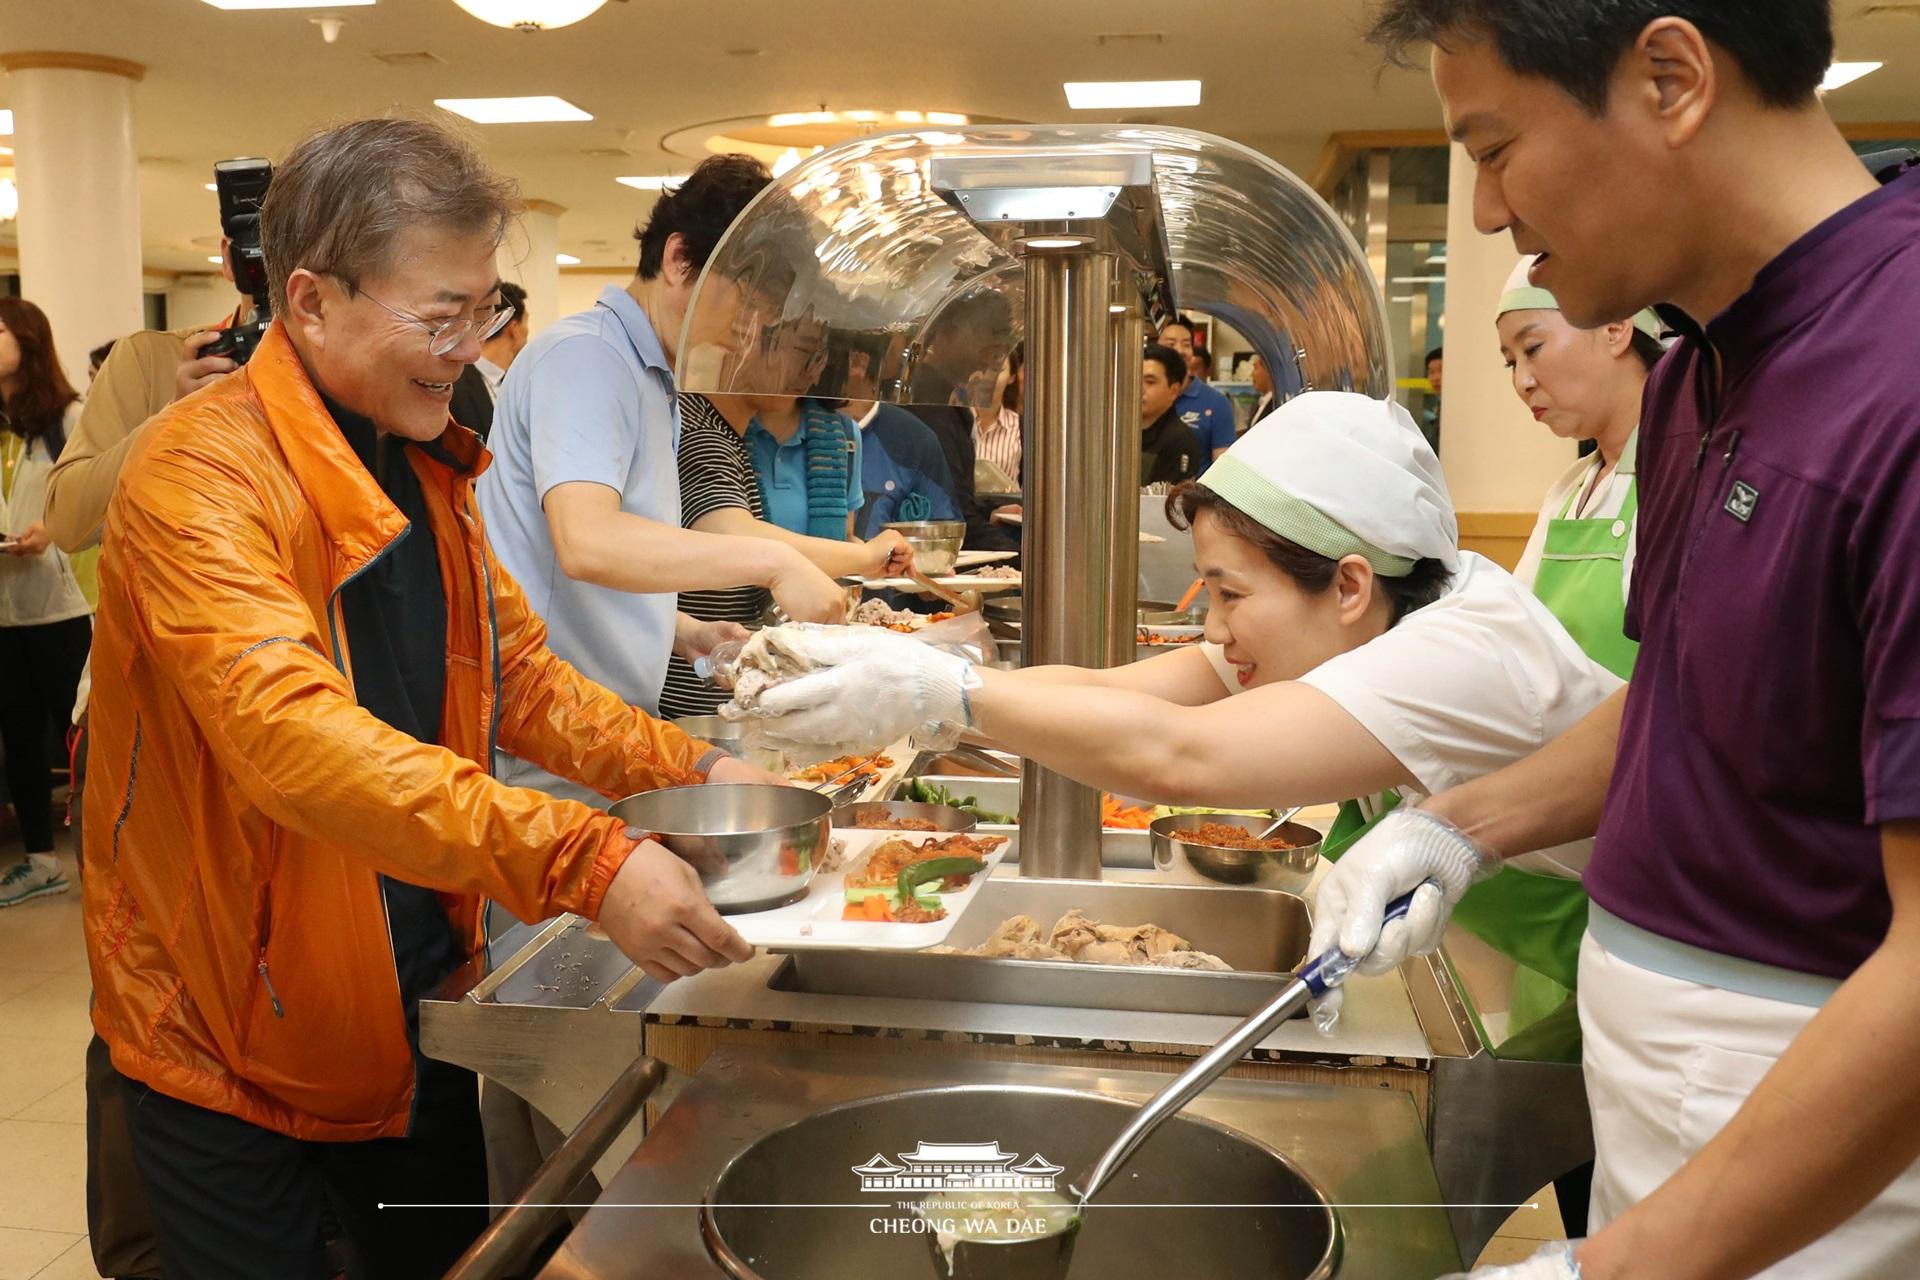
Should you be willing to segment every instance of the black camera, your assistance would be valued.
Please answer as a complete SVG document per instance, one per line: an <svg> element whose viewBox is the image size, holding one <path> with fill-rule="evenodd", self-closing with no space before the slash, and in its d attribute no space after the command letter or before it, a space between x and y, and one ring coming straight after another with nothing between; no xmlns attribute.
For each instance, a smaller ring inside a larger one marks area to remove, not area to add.
<svg viewBox="0 0 1920 1280"><path fill-rule="evenodd" d="M248 361L271 322L270 294L260 232L260 212L272 177L271 163L261 158L241 158L216 162L215 175L222 229L228 243L226 259L236 288L252 297L255 308L254 319L244 324L235 324L222 331L217 339L200 350L201 356L224 355L241 365Z"/></svg>

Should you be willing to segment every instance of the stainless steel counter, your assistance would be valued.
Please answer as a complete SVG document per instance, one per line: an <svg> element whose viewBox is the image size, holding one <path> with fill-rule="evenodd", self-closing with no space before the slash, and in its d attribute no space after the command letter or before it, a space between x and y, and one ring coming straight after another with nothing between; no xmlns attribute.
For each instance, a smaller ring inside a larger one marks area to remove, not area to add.
<svg viewBox="0 0 1920 1280"><path fill-rule="evenodd" d="M792 1052L752 1053L718 1051L669 1108L540 1276L544 1280L700 1280L725 1274L709 1257L700 1237L697 1206L730 1157L772 1130L840 1103L899 1092L952 1086L1051 1087L1142 1101L1166 1080L1164 1076L1060 1067ZM1425 1280L1458 1267L1460 1260L1444 1211L1434 1207L1442 1198L1427 1153L1422 1119L1405 1093L1223 1080L1192 1105L1195 1113L1247 1135L1290 1157L1334 1201L1340 1224L1343 1251L1336 1274L1344 1280ZM816 1199L823 1204L859 1204L859 1208L798 1208L785 1211L845 1214L847 1231L867 1231L877 1209L891 1211L899 1192L862 1192L851 1170L844 1186L821 1186ZM1002 1142L1028 1141L1033 1135L1009 1134ZM928 1134L928 1140L951 1140L956 1136ZM997 1135L959 1135L985 1141Z"/></svg>

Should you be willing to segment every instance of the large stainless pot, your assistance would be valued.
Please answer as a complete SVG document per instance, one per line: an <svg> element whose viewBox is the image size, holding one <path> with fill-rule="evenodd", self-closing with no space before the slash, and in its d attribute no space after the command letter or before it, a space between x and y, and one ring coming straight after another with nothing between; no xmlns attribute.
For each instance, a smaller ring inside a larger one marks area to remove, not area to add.
<svg viewBox="0 0 1920 1280"><path fill-rule="evenodd" d="M771 909L804 897L830 836L831 799L811 790L767 784L719 784L676 787L636 794L611 805L609 813L632 827L655 834L665 846L695 867L712 904L724 914Z"/></svg>
<svg viewBox="0 0 1920 1280"><path fill-rule="evenodd" d="M913 1217L895 1207L948 1184L946 1174L915 1177L916 1162L902 1158L928 1144L997 1146L1013 1169L1034 1157L1062 1169L1057 1186L1089 1168L1135 1110L1131 1105L1089 1093L1054 1088L952 1087L892 1094L831 1107L767 1134L736 1154L709 1189L702 1211L702 1231L712 1257L736 1280L842 1280L847 1277L937 1280L926 1240L911 1226L874 1227ZM1335 1274L1340 1250L1335 1215L1322 1191L1282 1154L1234 1130L1184 1115L1166 1123L1092 1205L1074 1247L1072 1274L1111 1280L1162 1280L1170 1276L1257 1276L1267 1280L1322 1280ZM873 1167L875 1156L906 1171L895 1179L912 1184L889 1190L863 1189L862 1166ZM767 1208L845 1203L855 1208ZM1218 1206L1248 1206L1225 1213Z"/></svg>

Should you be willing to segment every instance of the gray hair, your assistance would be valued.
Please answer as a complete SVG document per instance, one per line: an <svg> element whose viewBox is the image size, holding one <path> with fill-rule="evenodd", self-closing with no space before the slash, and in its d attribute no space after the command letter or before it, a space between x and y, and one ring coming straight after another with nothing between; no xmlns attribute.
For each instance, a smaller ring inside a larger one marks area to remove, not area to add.
<svg viewBox="0 0 1920 1280"><path fill-rule="evenodd" d="M354 121L318 131L297 144L275 169L261 215L261 240L275 315L286 312L286 284L293 271L302 268L335 276L351 288L388 270L400 233L414 225L445 227L463 233L491 233L498 241L520 209L517 184L492 169L468 141L441 125L411 118L379 118Z"/></svg>

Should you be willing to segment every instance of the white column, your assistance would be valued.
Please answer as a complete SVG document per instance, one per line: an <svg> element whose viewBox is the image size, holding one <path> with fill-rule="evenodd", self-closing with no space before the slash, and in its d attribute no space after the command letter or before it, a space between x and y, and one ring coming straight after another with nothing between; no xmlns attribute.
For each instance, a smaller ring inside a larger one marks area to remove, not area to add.
<svg viewBox="0 0 1920 1280"><path fill-rule="evenodd" d="M566 211L564 207L543 199L525 200L518 232L509 235L500 255L500 268L503 278L515 281L527 290L530 331L535 334L560 315L559 290L559 219Z"/></svg>
<svg viewBox="0 0 1920 1280"><path fill-rule="evenodd" d="M1575 446L1558 439L1533 419L1514 391L1499 354L1495 320L1498 301L1518 256L1506 231L1487 237L1474 229L1472 218L1474 167L1461 146L1451 147L1447 240L1444 375L1441 456L1456 509L1463 513L1534 513L1554 481L1575 458Z"/></svg>
<svg viewBox="0 0 1920 1280"><path fill-rule="evenodd" d="M46 311L67 373L76 386L86 385L87 353L93 346L143 328L141 239L137 165L132 132L132 90L145 73L139 64L98 55L64 52L0 53L15 117L15 168L20 197L18 240L23 295Z"/></svg>

